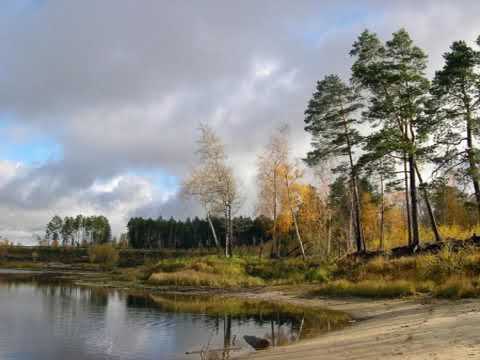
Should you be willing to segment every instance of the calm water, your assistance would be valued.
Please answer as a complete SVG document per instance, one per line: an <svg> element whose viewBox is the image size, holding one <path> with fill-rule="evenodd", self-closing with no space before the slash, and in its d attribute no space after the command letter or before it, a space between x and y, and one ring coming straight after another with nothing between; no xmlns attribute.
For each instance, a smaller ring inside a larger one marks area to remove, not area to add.
<svg viewBox="0 0 480 360"><path fill-rule="evenodd" d="M25 275L14 280L3 273L0 277L0 359L69 359L155 359L159 360L186 359L200 359L199 354L187 355L186 352L198 350L210 343L210 348L222 348L225 344L242 348L242 351L253 351L243 340L243 335L251 335L274 340L278 344L285 344L306 336L343 326L346 322L343 314L332 313L310 314L298 310L258 303L221 300L216 302L214 298L157 295L137 294L99 289L83 288L37 279L25 279Z"/></svg>

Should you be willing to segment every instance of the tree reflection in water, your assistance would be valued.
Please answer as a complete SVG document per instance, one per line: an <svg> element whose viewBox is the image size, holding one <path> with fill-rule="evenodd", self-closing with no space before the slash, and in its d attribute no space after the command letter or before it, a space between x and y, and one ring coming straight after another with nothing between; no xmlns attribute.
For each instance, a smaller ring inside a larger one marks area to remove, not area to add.
<svg viewBox="0 0 480 360"><path fill-rule="evenodd" d="M36 359L109 359L128 358L169 360L174 359L198 359L199 355L206 359L231 359L233 353L239 349L252 351L244 337L263 339L268 345L281 346L301 339L344 326L349 318L345 314L321 309L306 309L299 307L258 301L231 299L219 296L195 296L137 293L97 288L79 287L67 282L35 276L25 277L14 279L0 278L0 294L2 305L0 312L0 358L22 360L26 358L22 354L35 354ZM184 355L189 350L193 355Z"/></svg>

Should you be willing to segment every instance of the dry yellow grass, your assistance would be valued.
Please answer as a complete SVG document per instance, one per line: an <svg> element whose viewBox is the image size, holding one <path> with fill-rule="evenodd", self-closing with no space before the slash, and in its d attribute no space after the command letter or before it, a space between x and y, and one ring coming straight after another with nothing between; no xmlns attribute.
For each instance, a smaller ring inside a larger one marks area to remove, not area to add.
<svg viewBox="0 0 480 360"><path fill-rule="evenodd" d="M374 280L365 280L358 282L353 282L346 280L337 280L322 286L314 292L314 294L321 295L335 296L336 297L353 296L373 298L394 298L412 295L416 292L414 284L405 280L388 281Z"/></svg>
<svg viewBox="0 0 480 360"><path fill-rule="evenodd" d="M242 279L234 278L227 274L219 274L200 271L196 271L191 269L187 269L169 273L170 272L156 272L151 275L148 281L153 284L160 285L189 286L195 286L217 288L249 287L264 285L264 283L261 279L250 277L240 278Z"/></svg>

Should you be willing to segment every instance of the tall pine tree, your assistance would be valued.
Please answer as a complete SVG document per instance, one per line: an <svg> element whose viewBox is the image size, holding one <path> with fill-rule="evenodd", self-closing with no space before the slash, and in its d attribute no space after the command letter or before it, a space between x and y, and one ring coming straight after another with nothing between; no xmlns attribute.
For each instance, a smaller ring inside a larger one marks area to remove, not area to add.
<svg viewBox="0 0 480 360"><path fill-rule="evenodd" d="M444 54L445 63L442 69L436 73L431 91L434 98L434 109L433 113L437 121L438 128L436 143L441 152L436 159L440 169L444 172L454 171L462 179L469 179L473 187L477 205L478 217L480 221L480 187L479 150L475 143L476 138L480 135L480 123L479 119L480 101L480 73L478 69L480 62L480 54L469 46L463 41L456 41L450 46L450 51Z"/></svg>
<svg viewBox="0 0 480 360"><path fill-rule="evenodd" d="M414 249L420 244L417 184L417 161L425 151L424 144L428 135L429 127L425 115L425 105L427 101L430 85L425 75L427 56L424 51L414 45L408 33L403 29L393 34L392 39L382 44L377 35L364 30L354 45L350 55L357 57L352 69L354 83L361 85L368 92L370 99L367 117L377 126L390 133L390 141L382 143L389 151L404 154L406 162L406 169L408 173L408 198L411 220L411 235L410 246Z"/></svg>
<svg viewBox="0 0 480 360"><path fill-rule="evenodd" d="M354 149L361 143L361 137L356 127L361 119L358 115L362 105L359 93L352 87L346 84L336 75L328 75L322 80L317 82L316 90L308 104L305 114L306 131L312 134L312 142L313 150L308 153L306 163L312 166L324 160L335 157L344 157L347 161L342 161L334 170L348 174L351 186L353 200L356 248L358 252L366 251L361 221L361 208L358 184L357 168L354 156Z"/></svg>

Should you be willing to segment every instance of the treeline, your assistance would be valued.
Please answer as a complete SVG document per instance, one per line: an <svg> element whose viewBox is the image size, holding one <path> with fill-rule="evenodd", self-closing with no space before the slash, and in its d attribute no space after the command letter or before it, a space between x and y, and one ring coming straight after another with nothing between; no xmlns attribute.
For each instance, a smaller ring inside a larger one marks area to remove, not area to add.
<svg viewBox="0 0 480 360"><path fill-rule="evenodd" d="M217 245L213 237L210 225L208 219L200 219L196 217L192 219L188 218L184 221L172 219L165 219L161 217L155 219L146 219L137 217L130 219L127 226L128 232L129 246L138 249L148 249L179 248L186 249L208 247L216 247ZM259 246L270 239L269 231L271 227L271 220L264 217L253 218L240 216L232 218L232 245L241 246ZM211 221L216 229L220 239L225 239L225 233L224 222L219 217L212 217ZM223 240L218 246L225 246Z"/></svg>
<svg viewBox="0 0 480 360"><path fill-rule="evenodd" d="M370 210L363 197L359 180L362 175L372 179L381 199L370 203L378 206L379 221L372 224L378 227L379 247L384 249L386 228L393 225L393 221L387 222L387 192L389 187L403 192L404 227L409 247L416 249L425 237L425 232L430 232L437 242L444 238L438 221L447 224L458 215L448 206L455 204L456 210L463 209L462 215L454 222L470 229L478 223L480 211L480 193L477 143L479 134L480 84L480 53L462 41L456 41L444 55L445 63L431 82L426 76L427 54L414 44L408 33L402 29L392 35L390 40L382 42L376 34L365 30L354 43L350 54L354 59L349 83L332 73L319 82L305 112L305 130L311 134L313 150L309 152L306 161L311 166L324 165L329 161L333 162L332 171L347 180L350 191L350 207L356 250L361 252L367 249L367 234L372 223L367 217ZM473 198L457 188L457 184L473 190ZM397 195L391 208L399 207ZM330 188L338 188L341 184L333 183ZM397 223L395 227L399 230L403 227ZM362 131L368 125L369 132Z"/></svg>
<svg viewBox="0 0 480 360"><path fill-rule="evenodd" d="M354 60L348 82L335 74L330 74L318 81L314 92L306 107L304 121L305 129L311 136L312 149L303 160L316 174L315 183L307 184L303 166L292 158L288 128L282 127L274 132L258 157L258 189L257 214L271 220L271 228L266 232L272 240L272 256L288 255L294 246L304 258L308 253L325 254L375 250L408 244L413 251L424 241L438 241L450 237L463 238L477 231L480 214L480 179L478 142L480 135L480 52L465 41L455 41L444 55L444 64L431 80L426 76L428 55L415 44L404 29L394 33L388 41L383 41L374 33L365 30L354 43L349 54ZM202 125L197 151L198 163L184 183L184 192L202 204L214 240L220 246L218 239L222 237L227 257L232 253L232 216L238 208L241 199L224 144L212 128ZM208 220L221 216L224 232L218 235L219 224Z"/></svg>
<svg viewBox="0 0 480 360"><path fill-rule="evenodd" d="M104 216L88 216L78 215L75 217L68 217L62 218L56 214L48 223L46 227L46 231L44 239L39 241L41 245L54 246L62 245L63 246L86 246L92 244L99 244L106 243L112 240L111 228L108 219Z"/></svg>
<svg viewBox="0 0 480 360"><path fill-rule="evenodd" d="M236 217L243 198L225 145L213 129L205 124L201 125L197 151L198 161L182 185L183 194L197 200L204 210L204 219L131 219L128 225L128 237L131 248L170 248L223 247L226 256L232 256L234 246L253 245L269 241L272 256L299 255L341 255L347 252L386 249L407 244L414 251L422 242L467 237L480 230L480 178L478 141L480 136L480 52L465 41L455 41L444 55L444 64L431 80L426 76L428 55L414 43L404 29L394 33L388 41L383 41L374 33L365 30L354 43L349 54L354 61L347 81L334 73L317 82L313 95L307 103L303 123L312 140L312 148L301 163L293 158L288 127L282 126L274 131L258 155L257 170L257 200L255 218ZM312 169L314 176L304 177L305 164Z"/></svg>

